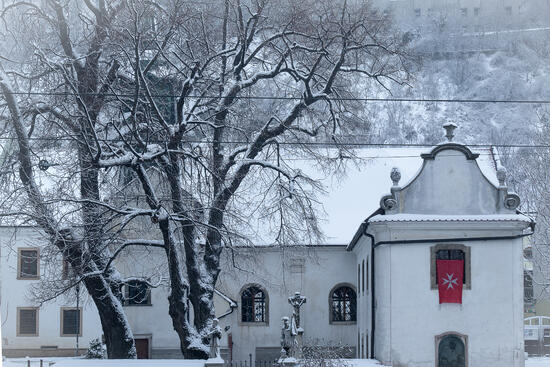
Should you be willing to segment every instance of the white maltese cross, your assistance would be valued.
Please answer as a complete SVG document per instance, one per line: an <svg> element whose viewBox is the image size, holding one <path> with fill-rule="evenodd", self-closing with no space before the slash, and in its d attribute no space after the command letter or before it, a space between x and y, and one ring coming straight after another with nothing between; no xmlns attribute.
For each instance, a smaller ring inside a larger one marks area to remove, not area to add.
<svg viewBox="0 0 550 367"><path fill-rule="evenodd" d="M454 273L449 274L448 272L447 274L447 278L442 278L443 282L443 285L447 285L447 289L454 289L453 285L458 285L457 281L459 280L455 277L454 278Z"/></svg>

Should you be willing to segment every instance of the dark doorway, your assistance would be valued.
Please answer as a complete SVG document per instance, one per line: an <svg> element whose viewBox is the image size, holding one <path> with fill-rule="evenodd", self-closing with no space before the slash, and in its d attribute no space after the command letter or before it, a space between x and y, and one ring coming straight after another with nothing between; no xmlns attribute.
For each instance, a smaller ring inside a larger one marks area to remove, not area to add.
<svg viewBox="0 0 550 367"><path fill-rule="evenodd" d="M148 359L150 358L149 353L149 339L145 338L141 338L143 339L135 339L135 343L137 354L137 358L140 359Z"/></svg>
<svg viewBox="0 0 550 367"><path fill-rule="evenodd" d="M440 340L438 348L438 367L465 367L466 356L465 353L465 347L464 343L460 337L456 335L451 334L445 336Z"/></svg>

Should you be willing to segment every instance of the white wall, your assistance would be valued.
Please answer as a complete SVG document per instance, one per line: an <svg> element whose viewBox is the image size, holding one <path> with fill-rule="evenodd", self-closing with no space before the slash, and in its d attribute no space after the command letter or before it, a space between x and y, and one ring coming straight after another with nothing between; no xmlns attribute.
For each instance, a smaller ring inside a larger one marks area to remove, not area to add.
<svg viewBox="0 0 550 367"><path fill-rule="evenodd" d="M229 316L219 321L222 327L230 325L234 345L233 360L248 360L250 353L255 360L255 347L267 347L280 348L281 320L282 316L291 316L291 308L287 300L296 291L300 291L308 300L302 308L301 322L305 330L304 338L306 342L322 345L339 345L356 346L357 328L355 324L347 325L329 324L329 293L334 286L340 283L356 284L356 265L354 253L346 252L344 246L324 246L313 249L285 247L284 251L279 248L264 248L256 250L240 250L244 253L236 255L236 266L242 270L234 268L230 256L226 256L217 288L239 303L239 308ZM241 311L240 292L246 284L259 284L267 290L269 298L269 321L267 325L247 326L240 324ZM302 260L304 265L304 273L294 272ZM225 336L221 346L226 345Z"/></svg>
<svg viewBox="0 0 550 367"><path fill-rule="evenodd" d="M47 355L51 353L73 355L76 342L75 337L61 337L60 323L61 307L76 307L75 300L61 297L57 300L43 305L39 311L39 335L35 337L16 337L17 307L32 307L39 306L29 299L29 286L39 284L38 280L17 280L17 249L23 247L42 247L46 241L39 232L30 227L20 227L16 230L10 227L0 227L0 255L1 287L0 314L2 318L2 334L3 354L8 355ZM82 329L82 337L78 338L81 354L86 351L92 339L101 337L102 333L100 322L95 306L82 288L80 304L83 308ZM41 346L56 346L58 351L41 350ZM40 271L43 276L48 270L41 261ZM41 257L47 256L42 251ZM63 266L59 261L59 267Z"/></svg>
<svg viewBox="0 0 550 367"><path fill-rule="evenodd" d="M439 304L438 291L430 289L430 249L435 243L381 245L376 251L377 270L376 287L377 296L376 357L385 363L395 366L433 366L435 358L435 336L450 331L468 335L468 366L523 366L523 326L522 317L523 297L522 246L521 239L510 240L462 242L467 246L471 246L471 290L463 289L463 304ZM457 222L423 224L423 228L410 231L390 225L374 226L373 230L381 230L385 233L399 234L400 239L417 238L423 233L424 238L464 237L469 231L468 224ZM493 222L482 231L476 223L475 236L504 236L518 233L518 224Z"/></svg>
<svg viewBox="0 0 550 367"><path fill-rule="evenodd" d="M291 316L291 308L287 300L297 290L307 297L307 302L302 308L302 323L305 330L304 338L307 342L325 345L342 345L355 347L357 336L356 324L346 325L329 324L329 293L336 284L347 283L356 286L356 271L355 254L345 251L345 246L320 246L315 248L297 247L273 247L235 248L234 262L229 250L222 254L221 272L216 288L239 305L230 315L220 318L220 327L230 326L229 331L223 333L220 344L223 349L228 348L228 334L232 333L233 347L233 361L248 361L251 355L256 361L256 347L280 349L281 321L282 316ZM179 340L172 326L172 322L168 314L168 289L164 286L151 290L151 306L124 306L126 313L135 336L151 336L153 357L181 357L179 350ZM268 292L268 323L264 325L241 325L241 312L240 291L248 284L258 284ZM122 274L154 274L153 269L159 268L158 263L163 261L164 254L153 250L144 252L136 251L122 256L117 265ZM216 294L214 299L218 318L229 310L229 304ZM140 260L141 256L147 256L148 262Z"/></svg>

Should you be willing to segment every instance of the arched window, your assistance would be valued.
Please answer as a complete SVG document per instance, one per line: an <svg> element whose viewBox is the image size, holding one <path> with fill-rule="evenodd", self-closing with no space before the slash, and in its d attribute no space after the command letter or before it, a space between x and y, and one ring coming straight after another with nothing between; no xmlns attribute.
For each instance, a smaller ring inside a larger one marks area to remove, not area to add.
<svg viewBox="0 0 550 367"><path fill-rule="evenodd" d="M242 315L241 320L242 322L263 323L267 322L267 296L265 292L260 287L256 286L250 286L242 291L241 296L241 301Z"/></svg>
<svg viewBox="0 0 550 367"><path fill-rule="evenodd" d="M436 336L436 367L465 367L467 364L467 336L452 332L449 332Z"/></svg>
<svg viewBox="0 0 550 367"><path fill-rule="evenodd" d="M357 318L357 303L355 290L349 286L338 286L331 292L330 299L330 322L356 322Z"/></svg>

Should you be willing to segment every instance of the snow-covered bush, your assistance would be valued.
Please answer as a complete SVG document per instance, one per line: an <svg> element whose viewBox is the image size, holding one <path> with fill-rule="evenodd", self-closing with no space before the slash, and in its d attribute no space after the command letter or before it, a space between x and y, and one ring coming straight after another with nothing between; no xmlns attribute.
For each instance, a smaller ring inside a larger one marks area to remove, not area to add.
<svg viewBox="0 0 550 367"><path fill-rule="evenodd" d="M90 345L87 352L86 357L88 359L104 359L106 354L106 348L104 344L100 341L101 340L97 338L90 341Z"/></svg>
<svg viewBox="0 0 550 367"><path fill-rule="evenodd" d="M355 358L355 353L354 348L340 344L332 345L328 345L321 340L311 340L303 347L303 355L304 359L300 362L302 367L343 367L347 366L347 362L343 359Z"/></svg>

